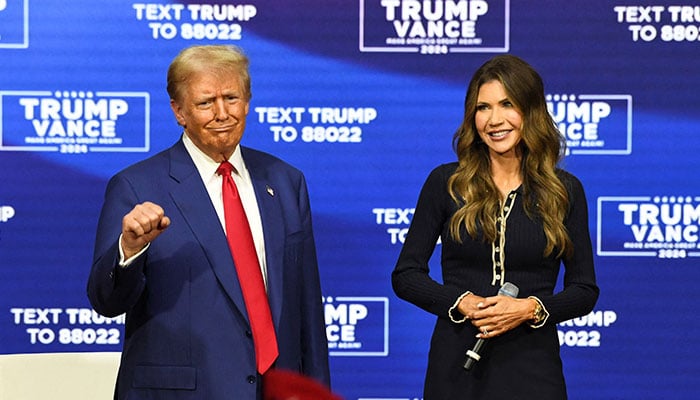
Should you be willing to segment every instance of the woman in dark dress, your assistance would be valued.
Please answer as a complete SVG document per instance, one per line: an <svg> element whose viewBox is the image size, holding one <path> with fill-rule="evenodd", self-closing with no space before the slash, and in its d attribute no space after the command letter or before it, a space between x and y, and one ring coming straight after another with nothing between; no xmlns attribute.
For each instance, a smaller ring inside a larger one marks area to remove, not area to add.
<svg viewBox="0 0 700 400"><path fill-rule="evenodd" d="M424 391L424 400L489 399L559 400L567 398L556 324L566 320L588 314L594 307L599 293L595 278L586 199L582 185L576 177L558 167L565 145L547 109L542 79L532 67L520 58L510 55L499 55L486 62L473 76L466 93L464 119L453 139L458 162L438 166L429 175L421 191L410 228L392 276L393 287L398 296L437 316L431 342ZM442 284L430 277L428 262L439 239L442 243ZM480 358L469 371L464 368L465 352L473 347L478 339L486 339ZM517 298L497 294L506 281L520 288ZM564 268L563 289L554 293L561 264Z"/></svg>

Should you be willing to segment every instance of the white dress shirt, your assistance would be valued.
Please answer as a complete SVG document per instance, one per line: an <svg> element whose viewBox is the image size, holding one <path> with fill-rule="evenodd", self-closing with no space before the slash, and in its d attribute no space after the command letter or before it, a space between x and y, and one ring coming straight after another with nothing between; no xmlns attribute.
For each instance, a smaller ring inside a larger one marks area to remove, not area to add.
<svg viewBox="0 0 700 400"><path fill-rule="evenodd" d="M233 165L234 169L232 173L251 231L263 279L267 288L266 260L263 229L260 214L252 181L241 154L240 146L237 146L233 154L228 161ZM222 189L223 177L219 176L216 172L220 164L201 151L184 132L182 137L184 145L201 177L216 212L224 233L226 232ZM120 254L120 266L126 267L147 250L149 243L138 253L128 259L124 258L121 245L119 246Z"/></svg>
<svg viewBox="0 0 700 400"><path fill-rule="evenodd" d="M264 282L267 283L265 248L261 218L252 181L241 154L239 144L228 161L233 165L234 169L232 175L241 199L243 207L247 217L253 238ZM203 181L217 214L223 230L226 232L222 189L223 178L216 173L220 163L212 159L200 150L185 133L182 138L186 149L193 161Z"/></svg>

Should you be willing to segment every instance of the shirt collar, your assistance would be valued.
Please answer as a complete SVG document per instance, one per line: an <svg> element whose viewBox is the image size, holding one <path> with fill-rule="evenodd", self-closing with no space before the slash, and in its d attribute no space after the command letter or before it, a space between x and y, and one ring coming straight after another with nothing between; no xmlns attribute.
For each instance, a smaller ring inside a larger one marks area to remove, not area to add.
<svg viewBox="0 0 700 400"><path fill-rule="evenodd" d="M186 149L203 179L206 183L211 177L215 175L220 163L214 160L197 147L185 132L182 136L183 143ZM228 160L233 166L237 175L245 176L246 168L241 154L240 145L237 145L232 155Z"/></svg>

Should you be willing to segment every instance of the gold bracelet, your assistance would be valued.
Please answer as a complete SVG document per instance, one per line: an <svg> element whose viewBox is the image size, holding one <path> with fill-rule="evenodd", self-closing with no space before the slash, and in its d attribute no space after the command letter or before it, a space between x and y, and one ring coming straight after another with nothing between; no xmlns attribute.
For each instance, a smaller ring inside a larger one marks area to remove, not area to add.
<svg viewBox="0 0 700 400"><path fill-rule="evenodd" d="M536 325L540 324L545 318L546 316L544 310L539 301L532 299L536 301L536 306L533 315L533 324Z"/></svg>

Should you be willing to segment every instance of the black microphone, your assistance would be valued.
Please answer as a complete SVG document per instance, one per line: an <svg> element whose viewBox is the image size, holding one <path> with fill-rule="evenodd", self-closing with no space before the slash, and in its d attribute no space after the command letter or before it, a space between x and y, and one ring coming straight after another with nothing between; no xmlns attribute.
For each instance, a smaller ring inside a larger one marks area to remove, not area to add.
<svg viewBox="0 0 700 400"><path fill-rule="evenodd" d="M467 356L463 368L468 371L473 367L476 362L480 360L481 356L480 353L486 342L485 338L479 338L471 350L467 350L466 354ZM509 282L505 282L499 290L497 295L502 295L516 298L519 292L519 288L515 285Z"/></svg>

